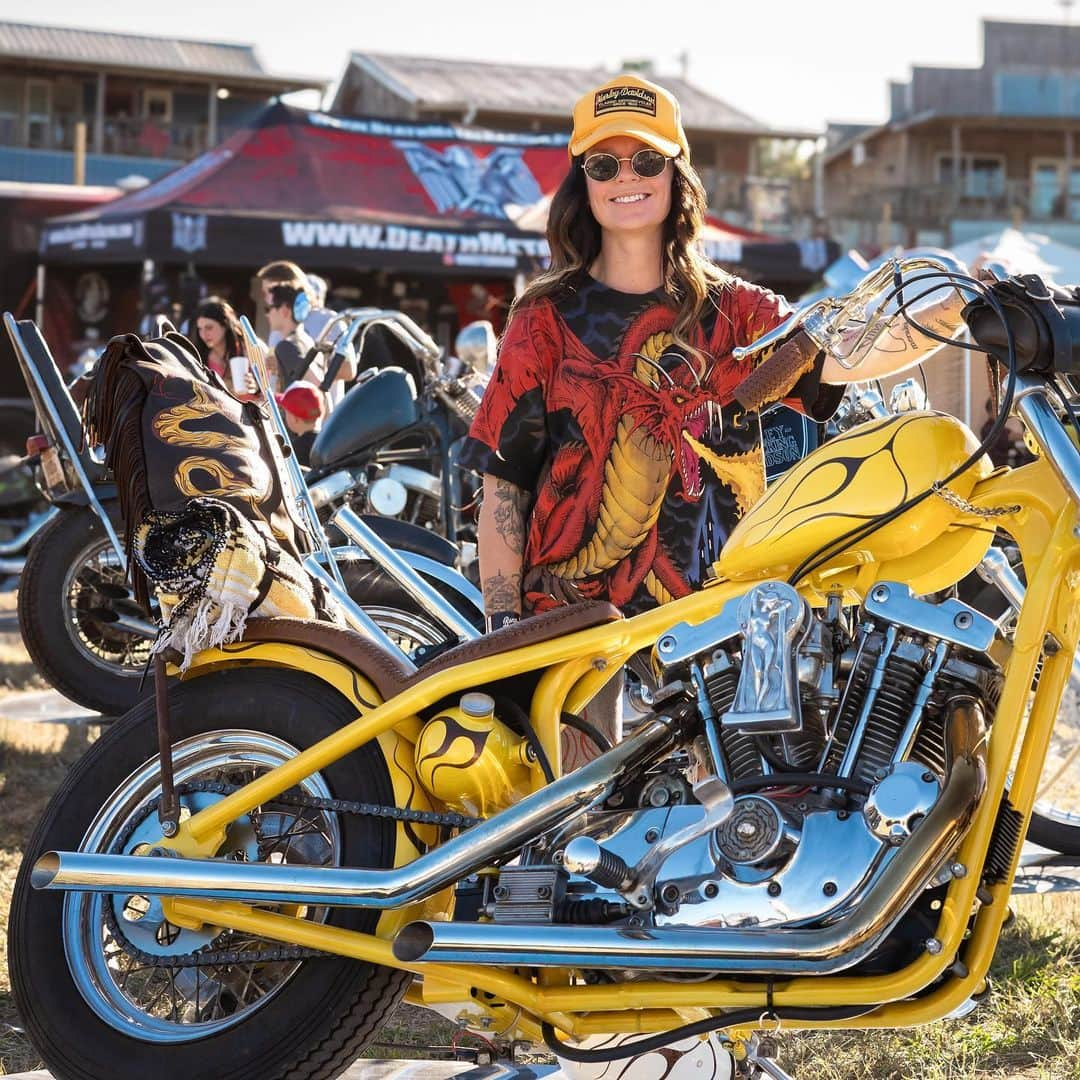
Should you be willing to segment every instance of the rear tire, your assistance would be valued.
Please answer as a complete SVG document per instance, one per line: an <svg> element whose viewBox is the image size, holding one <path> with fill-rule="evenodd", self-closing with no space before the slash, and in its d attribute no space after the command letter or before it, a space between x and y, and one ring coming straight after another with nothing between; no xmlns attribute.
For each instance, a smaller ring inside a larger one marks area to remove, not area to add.
<svg viewBox="0 0 1080 1080"><path fill-rule="evenodd" d="M47 808L28 845L15 886L9 928L9 964L15 997L29 1037L58 1080L190 1080L194 1077L228 1076L232 1080L327 1080L343 1071L373 1038L404 992L411 975L386 967L339 958L252 965L244 989L273 975L281 980L249 1003L235 1001L208 1025L204 1015L210 1006L222 1011L220 989L216 1006L206 998L205 982L212 974L219 986L239 986L235 965L195 969L205 972L202 1013L196 979L194 1018L191 1013L191 983L173 980L172 996L129 1006L110 1012L101 974L114 970L91 954L97 949L123 977L107 994L137 994L147 971L109 949L119 942L99 915L110 898L32 890L29 880L35 859L53 849L131 850L138 834L120 829L108 843L103 806L153 814L149 801L159 791L153 703L144 701L104 735L75 766ZM236 761L236 744L287 746L292 751L302 750L355 718L355 708L324 684L302 673L264 668L232 668L173 686L170 691L170 717L177 760L199 761L192 748ZM393 805L392 785L378 745L369 744L329 766L319 780L331 796ZM392 821L318 811L336 820L336 858L341 865L392 867L397 829ZM370 932L378 919L376 911L322 909L328 923ZM301 862L312 834L296 829ZM235 745L221 752L224 730ZM264 808L259 820L281 812ZM85 936L70 928L89 924ZM295 861L289 846L284 861Z"/></svg>

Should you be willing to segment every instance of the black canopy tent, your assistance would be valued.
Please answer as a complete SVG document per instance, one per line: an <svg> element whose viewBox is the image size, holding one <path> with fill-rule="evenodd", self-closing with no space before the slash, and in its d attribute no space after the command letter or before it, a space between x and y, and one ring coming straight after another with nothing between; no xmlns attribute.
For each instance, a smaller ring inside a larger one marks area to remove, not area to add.
<svg viewBox="0 0 1080 1080"><path fill-rule="evenodd" d="M566 138L560 134L494 132L444 124L341 117L274 104L249 128L149 186L92 210L50 220L41 237L40 257L47 266L145 262L250 267L285 257L309 267L424 271L442 274L515 273L539 268L548 253L542 231L546 214L535 209L558 185L567 169ZM833 242L794 243L728 230L721 222L710 222L705 248L718 261L734 265L756 280L809 284L835 254Z"/></svg>
<svg viewBox="0 0 1080 1080"><path fill-rule="evenodd" d="M510 274L538 266L547 252L541 234L514 226L513 215L557 185L566 168L565 140L559 135L482 132L440 124L418 124L336 117L275 104L253 126L153 184L94 210L51 220L42 233L40 255L45 264L94 264L143 261L253 267L283 257L308 266L474 273L479 269Z"/></svg>

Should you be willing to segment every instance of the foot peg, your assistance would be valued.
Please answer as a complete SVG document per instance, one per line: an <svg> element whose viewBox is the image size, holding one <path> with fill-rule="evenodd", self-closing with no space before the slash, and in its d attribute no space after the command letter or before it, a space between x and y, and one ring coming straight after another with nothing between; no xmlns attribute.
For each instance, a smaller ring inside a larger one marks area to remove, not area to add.
<svg viewBox="0 0 1080 1080"><path fill-rule="evenodd" d="M591 837L579 836L570 841L564 850L563 865L569 872L581 874L603 887L618 890L634 908L648 909L653 906L652 889L656 875L664 862L673 852L718 827L732 814L734 799L728 786L717 778L709 778L694 786L694 793L704 810L702 817L686 827L658 840L632 869L619 855L606 850Z"/></svg>

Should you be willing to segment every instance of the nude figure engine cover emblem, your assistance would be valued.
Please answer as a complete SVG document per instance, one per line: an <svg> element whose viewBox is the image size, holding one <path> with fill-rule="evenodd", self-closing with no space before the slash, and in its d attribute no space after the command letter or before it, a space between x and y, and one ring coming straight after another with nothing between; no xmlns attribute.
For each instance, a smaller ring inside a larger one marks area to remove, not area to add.
<svg viewBox="0 0 1080 1080"><path fill-rule="evenodd" d="M721 724L743 731L758 733L798 731L802 725L797 676L797 648L810 616L809 607L792 587L780 581L767 581L752 588L739 602L738 619L743 636L743 652L740 676L732 708L721 717Z"/></svg>

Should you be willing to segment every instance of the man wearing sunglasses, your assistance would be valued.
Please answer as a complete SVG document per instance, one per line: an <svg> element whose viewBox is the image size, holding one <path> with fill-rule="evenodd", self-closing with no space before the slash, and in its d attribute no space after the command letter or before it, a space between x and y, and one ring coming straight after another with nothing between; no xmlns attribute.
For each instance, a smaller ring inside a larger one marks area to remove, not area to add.
<svg viewBox="0 0 1080 1080"><path fill-rule="evenodd" d="M319 387L326 373L324 355L317 352L312 356L313 340L296 317L298 310L297 300L303 290L294 285L281 283L270 285L266 291L264 309L271 332L276 333L278 338L267 360L275 390L282 390L301 379ZM319 419L326 411L324 402Z"/></svg>

